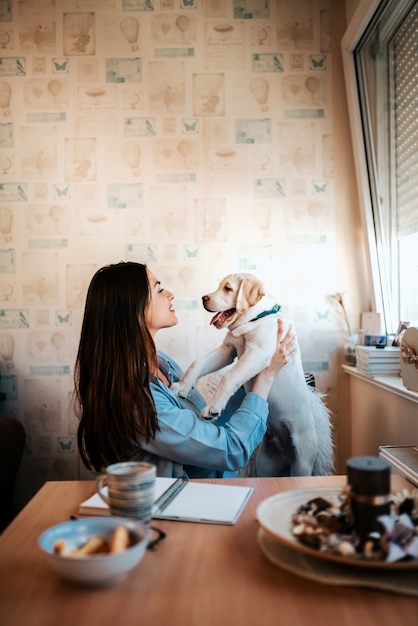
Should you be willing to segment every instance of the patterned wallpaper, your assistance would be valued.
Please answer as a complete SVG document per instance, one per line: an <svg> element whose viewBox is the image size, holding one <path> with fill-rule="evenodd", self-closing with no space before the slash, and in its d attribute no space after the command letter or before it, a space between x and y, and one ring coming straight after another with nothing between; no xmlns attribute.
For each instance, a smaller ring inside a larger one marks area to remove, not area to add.
<svg viewBox="0 0 418 626"><path fill-rule="evenodd" d="M76 424L71 410L72 374L87 286L98 266L127 259L145 262L174 294L180 325L159 334L159 346L171 354L184 366L223 338L209 323L210 316L201 308L200 297L231 271L245 270L262 276L296 324L306 370L314 371L319 388L325 393L336 386L335 351L343 336L342 323L328 296L341 288L336 253L332 105L331 0L3 0L0 4L0 350L1 390L7 395L0 407L2 415L14 415L24 423L28 439L18 482L20 501L28 499L46 480L72 479L82 475L76 448Z"/></svg>

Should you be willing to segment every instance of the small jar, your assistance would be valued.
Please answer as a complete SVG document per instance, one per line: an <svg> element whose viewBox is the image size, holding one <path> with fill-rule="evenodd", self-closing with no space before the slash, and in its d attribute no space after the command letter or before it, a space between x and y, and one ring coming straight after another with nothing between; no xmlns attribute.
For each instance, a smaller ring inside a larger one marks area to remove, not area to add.
<svg viewBox="0 0 418 626"><path fill-rule="evenodd" d="M353 520L354 529L360 536L364 536L378 529L377 518L380 516L390 514L391 497L390 492L390 464L380 457L366 456L352 457L347 462L347 482L350 488L351 509Z"/></svg>
<svg viewBox="0 0 418 626"><path fill-rule="evenodd" d="M347 365L355 367L357 363L356 347L359 341L359 337L358 333L350 335L347 340L344 344L343 349L344 360Z"/></svg>

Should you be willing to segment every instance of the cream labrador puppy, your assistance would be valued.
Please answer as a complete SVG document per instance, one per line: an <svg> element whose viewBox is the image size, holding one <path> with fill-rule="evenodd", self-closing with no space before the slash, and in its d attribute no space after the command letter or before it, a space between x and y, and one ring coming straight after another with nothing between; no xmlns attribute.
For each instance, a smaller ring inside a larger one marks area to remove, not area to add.
<svg viewBox="0 0 418 626"><path fill-rule="evenodd" d="M214 314L211 323L218 329L227 328L227 333L221 345L192 363L181 381L173 384L173 389L180 397L187 397L200 378L232 364L221 378L209 402L202 412L202 418L214 419L221 413L230 397L269 364L276 347L277 329L277 317L281 317L280 308L276 300L265 288L262 282L252 274L241 273L229 275L223 279L216 290L202 297L203 307ZM296 344L296 356L280 370L276 377L269 395L269 413L266 436L253 455L243 475L267 476L278 475L283 462L281 456L286 455L289 461L291 475L325 475L333 472L333 448L329 412L322 400L321 394L306 384L299 348ZM283 425L287 428L291 436L293 447L291 451L283 449Z"/></svg>

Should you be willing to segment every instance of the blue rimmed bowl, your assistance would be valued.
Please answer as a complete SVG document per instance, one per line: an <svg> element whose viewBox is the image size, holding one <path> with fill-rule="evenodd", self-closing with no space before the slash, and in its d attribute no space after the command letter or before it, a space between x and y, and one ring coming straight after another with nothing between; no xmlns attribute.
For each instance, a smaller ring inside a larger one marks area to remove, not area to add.
<svg viewBox="0 0 418 626"><path fill-rule="evenodd" d="M149 538L149 529L139 522L126 518L114 516L107 517L91 517L73 520L58 524L46 530L40 535L38 543L52 569L65 579L78 584L95 587L110 585L114 583L131 570L140 562L146 549ZM74 557L54 552L54 546L57 541L64 540L68 548L77 548L83 546L92 536L99 536L109 541L115 529L119 524L127 528L131 544L125 550L118 552Z"/></svg>

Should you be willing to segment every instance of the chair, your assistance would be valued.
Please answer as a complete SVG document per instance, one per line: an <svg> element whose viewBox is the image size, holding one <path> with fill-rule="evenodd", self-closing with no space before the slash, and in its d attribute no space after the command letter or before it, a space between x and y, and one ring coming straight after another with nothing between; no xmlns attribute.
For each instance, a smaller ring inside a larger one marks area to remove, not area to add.
<svg viewBox="0 0 418 626"><path fill-rule="evenodd" d="M0 417L0 534L14 518L13 503L13 491L15 479L20 465L23 454L25 441L25 431L23 426L19 420L9 417Z"/></svg>
<svg viewBox="0 0 418 626"><path fill-rule="evenodd" d="M305 372L304 374L307 385L313 387L314 389L316 385L315 376L311 373L309 373Z"/></svg>

